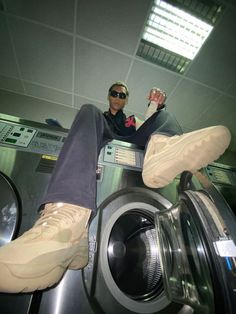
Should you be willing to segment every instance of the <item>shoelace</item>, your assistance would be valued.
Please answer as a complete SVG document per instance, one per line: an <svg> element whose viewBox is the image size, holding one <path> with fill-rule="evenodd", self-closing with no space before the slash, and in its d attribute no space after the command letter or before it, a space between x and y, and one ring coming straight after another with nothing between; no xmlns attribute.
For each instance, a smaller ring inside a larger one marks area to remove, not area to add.
<svg viewBox="0 0 236 314"><path fill-rule="evenodd" d="M46 208L41 212L40 217L36 223L35 222L35 227L39 226L48 227L56 227L63 222L64 223L66 222L71 223L75 222L75 218L78 214L78 209L71 207L62 206L62 207L55 208L55 206L52 206L52 208Z"/></svg>

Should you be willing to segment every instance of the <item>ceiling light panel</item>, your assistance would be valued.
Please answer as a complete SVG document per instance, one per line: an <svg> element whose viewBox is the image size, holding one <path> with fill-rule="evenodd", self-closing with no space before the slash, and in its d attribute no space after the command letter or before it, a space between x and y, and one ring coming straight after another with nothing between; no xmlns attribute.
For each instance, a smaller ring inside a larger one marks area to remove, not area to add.
<svg viewBox="0 0 236 314"><path fill-rule="evenodd" d="M213 28L213 26L174 6L162 0L155 0L153 8L146 25L143 36L143 40L150 42L191 60L194 58L206 39L210 34Z"/></svg>

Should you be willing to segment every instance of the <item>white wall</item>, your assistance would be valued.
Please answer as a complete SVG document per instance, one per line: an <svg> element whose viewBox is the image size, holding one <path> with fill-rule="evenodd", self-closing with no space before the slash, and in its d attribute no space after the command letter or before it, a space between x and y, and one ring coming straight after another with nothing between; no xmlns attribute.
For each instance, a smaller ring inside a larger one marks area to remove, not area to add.
<svg viewBox="0 0 236 314"><path fill-rule="evenodd" d="M0 90L0 112L4 114L12 115L18 117L28 120L37 121L35 122L45 123L45 119L52 118L57 119L64 128L70 128L74 118L78 110L73 108L61 105L51 102L32 97L14 93L2 90Z"/></svg>

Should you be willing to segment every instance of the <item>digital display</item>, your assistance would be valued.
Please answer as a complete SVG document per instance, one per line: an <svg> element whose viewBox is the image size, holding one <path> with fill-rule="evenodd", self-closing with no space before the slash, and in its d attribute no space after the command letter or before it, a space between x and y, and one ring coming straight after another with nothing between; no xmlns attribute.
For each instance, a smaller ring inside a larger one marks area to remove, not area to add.
<svg viewBox="0 0 236 314"><path fill-rule="evenodd" d="M4 141L6 142L15 144L17 141L17 139L8 138Z"/></svg>
<svg viewBox="0 0 236 314"><path fill-rule="evenodd" d="M18 137L20 137L21 133L15 132L14 131L13 136Z"/></svg>
<svg viewBox="0 0 236 314"><path fill-rule="evenodd" d="M212 166L208 166L206 169L209 176L212 182L218 183L221 184L227 184L232 186L236 186L236 172L232 170L216 167Z"/></svg>

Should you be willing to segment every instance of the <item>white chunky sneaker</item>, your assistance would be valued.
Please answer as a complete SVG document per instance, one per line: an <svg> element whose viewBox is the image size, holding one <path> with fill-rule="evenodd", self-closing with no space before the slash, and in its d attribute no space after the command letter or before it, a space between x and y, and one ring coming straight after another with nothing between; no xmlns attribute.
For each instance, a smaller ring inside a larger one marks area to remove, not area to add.
<svg viewBox="0 0 236 314"><path fill-rule="evenodd" d="M201 168L206 166L211 162L219 158L224 152L229 145L231 137L229 130L223 126L214 126L187 133L170 137L159 134L152 135L148 145L144 160L142 176L145 184L146 185L153 188L158 188L163 187L171 183L176 176L184 171L195 172Z"/></svg>
<svg viewBox="0 0 236 314"><path fill-rule="evenodd" d="M78 269L86 266L88 259L88 221L91 213L91 209L65 203L52 203L46 205L39 219L31 229L15 240L0 248L0 292L30 292L39 289L43 289L51 286L58 282L62 277L67 268Z"/></svg>

